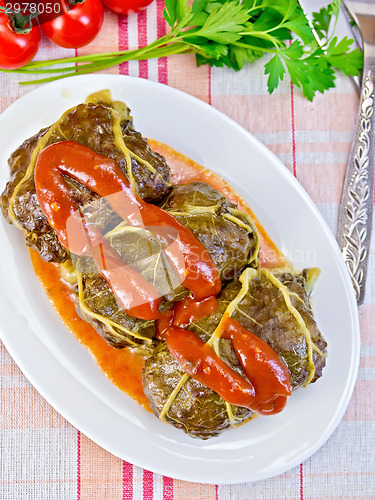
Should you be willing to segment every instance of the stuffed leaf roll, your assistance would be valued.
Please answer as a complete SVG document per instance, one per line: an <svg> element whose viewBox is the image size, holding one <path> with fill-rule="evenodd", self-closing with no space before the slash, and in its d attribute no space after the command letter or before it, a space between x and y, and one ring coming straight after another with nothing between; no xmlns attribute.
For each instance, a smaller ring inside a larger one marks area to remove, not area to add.
<svg viewBox="0 0 375 500"><path fill-rule="evenodd" d="M167 198L162 204L162 208L166 210L184 225L189 228L208 250L219 271L222 282L230 281L242 271L244 267L250 265L255 268L258 262L259 244L259 236L254 224L248 215L241 211L220 193L208 184L201 182L194 182L189 184L174 186Z"/></svg>
<svg viewBox="0 0 375 500"><path fill-rule="evenodd" d="M34 268L49 294L53 287L45 276L51 273L64 299L57 310L73 331L79 326L79 340L90 338L89 350L95 343L98 363L112 380L113 366L107 372L103 367L111 359L124 380L136 376L138 389L131 394L142 394L142 404L147 406L145 395L157 416L193 437L207 439L244 422L256 414L271 414L282 410L292 390L315 381L321 376L325 363L326 343L315 322L310 303L310 293L318 270L308 269L299 274L285 266L284 258L259 261L260 237L253 220L213 186L241 204L241 198L219 181L189 160L181 164L181 155L156 142L153 147L166 155L179 185L171 185L171 171L164 158L151 150L146 139L134 130L130 111L125 104L112 101L108 90L89 96L86 102L66 111L58 121L24 142L9 158L11 177L1 198L1 207L6 220L25 232L27 245L39 253L31 252ZM257 222L261 234L262 252L269 255L276 248ZM61 312L69 299L69 313ZM263 265L273 265L276 269L258 268Z"/></svg>
<svg viewBox="0 0 375 500"><path fill-rule="evenodd" d="M198 182L181 186L175 186L162 207L169 212L190 229L207 249L219 271L221 280L232 278L246 266L255 264L257 260L259 243L257 230L249 217L238 209L217 191L207 184ZM98 274L93 259L79 258L76 263L80 293L77 305L79 313L96 328L105 339L117 348L138 343L148 342L148 338L155 336L155 326L153 321L136 320L127 315L118 305L108 285ZM106 238L121 257L125 264L133 266L151 283L155 286L163 299L161 309L169 308L189 294L188 290L181 286L173 267L164 254L162 244L145 228L135 228L122 222L106 235ZM99 212L91 208L89 216L96 220ZM146 332L144 339L142 332Z"/></svg>
<svg viewBox="0 0 375 500"><path fill-rule="evenodd" d="M99 275L93 260L86 257L80 257L75 263L78 287L77 310L84 319L93 325L102 336L114 347L136 346L142 344L149 348L155 335L155 322L135 318L128 315L119 305L106 281ZM189 291L181 286L177 276L171 264L165 256L161 244L147 229L130 226L123 222L106 235L107 240L120 256L125 265L130 265L142 274L150 283L154 285L164 300L161 307L170 307L177 301L188 295Z"/></svg>
<svg viewBox="0 0 375 500"><path fill-rule="evenodd" d="M265 269L256 270L247 268L240 277L227 285L218 297L218 307L214 314L192 323L187 329L194 332L205 342L212 341L219 356L234 370L246 377L229 339L214 338L225 312L248 330L262 339L278 353L288 366L294 388L316 381L321 375L325 362L326 343L318 329L314 320L306 288L309 272L298 275L288 272L272 271ZM237 425L250 417L253 412L247 408L230 405L217 394L193 378L187 376L182 367L170 353L163 342L145 364L143 376L145 392L156 415L193 436L205 439L217 435L227 428Z"/></svg>
<svg viewBox="0 0 375 500"><path fill-rule="evenodd" d="M167 194L170 188L170 170L163 157L151 150L146 140L134 129L130 110L122 103L112 101L109 92L102 91L89 97L86 102L64 113L59 120L23 143L10 157L9 162L11 177L1 198L2 211L7 220L26 232L27 244L39 252L45 261L62 262L68 258L68 254L58 241L56 236L41 210L35 190L34 173L35 164L39 153L50 144L62 141L74 141L89 147L94 151L115 160L127 177L134 191L147 201L157 201ZM98 198L94 193L70 179L67 179L80 203L82 205Z"/></svg>

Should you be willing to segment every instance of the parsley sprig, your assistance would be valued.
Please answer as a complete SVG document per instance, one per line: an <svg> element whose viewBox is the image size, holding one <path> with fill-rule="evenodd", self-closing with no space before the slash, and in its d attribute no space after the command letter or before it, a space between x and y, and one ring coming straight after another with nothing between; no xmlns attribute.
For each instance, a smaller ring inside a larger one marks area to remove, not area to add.
<svg viewBox="0 0 375 500"><path fill-rule="evenodd" d="M54 73L56 75L20 83L26 84L47 82L69 76L90 73L132 60L142 60L182 53L195 53L197 65L207 64L220 67L226 66L238 71L247 63L251 63L268 53L272 56L265 65L265 73L268 77L267 85L270 93L274 91L287 72L296 86L301 88L307 99L312 100L316 93L334 87L335 70L341 70L347 75L355 76L359 74L363 65L363 54L358 48L352 49L353 40L346 37L341 40L329 32L331 24L335 28L341 5L341 0L332 0L328 7L322 9L314 15L310 24L297 0L196 0L190 5L188 0L165 0L164 16L170 28L169 32L148 45L139 49L113 52L45 61L32 62L15 72L26 74L35 73L41 75L45 73Z"/></svg>

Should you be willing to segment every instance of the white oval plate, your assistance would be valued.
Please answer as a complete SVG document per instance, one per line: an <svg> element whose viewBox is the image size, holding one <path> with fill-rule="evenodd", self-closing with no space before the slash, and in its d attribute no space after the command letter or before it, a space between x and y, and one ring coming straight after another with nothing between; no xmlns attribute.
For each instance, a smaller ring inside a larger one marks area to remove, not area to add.
<svg viewBox="0 0 375 500"><path fill-rule="evenodd" d="M119 390L103 375L90 355L67 330L56 315L33 271L22 233L1 220L0 227L0 324L1 336L8 350L30 381L56 410L91 439L115 455L149 470L172 477L196 482L228 484L259 480L279 474L299 464L321 447L339 423L347 406L354 386L359 360L359 331L357 309L351 284L335 240L319 212L298 182L270 151L236 123L202 101L169 87L144 80L114 75L91 75L62 80L37 88L11 105L0 117L0 188L1 192L9 176L7 157L22 141L53 122L67 109L83 101L92 92L109 87L114 98L127 102L135 115L135 126L146 136L162 141L226 178L250 205L274 241L296 266L318 266L323 270L315 288L314 307L317 322L328 343L329 356L322 378L315 384L295 392L283 412L274 416L262 417L209 441L199 441L160 421Z"/></svg>

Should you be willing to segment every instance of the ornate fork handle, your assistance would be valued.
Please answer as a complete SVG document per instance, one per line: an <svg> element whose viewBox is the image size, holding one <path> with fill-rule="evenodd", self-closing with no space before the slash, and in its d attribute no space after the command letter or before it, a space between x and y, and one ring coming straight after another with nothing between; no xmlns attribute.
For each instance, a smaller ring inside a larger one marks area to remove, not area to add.
<svg viewBox="0 0 375 500"><path fill-rule="evenodd" d="M367 65L364 69L359 110L355 135L351 151L339 213L338 232L337 239L353 283L358 305L363 304L371 234L372 219L374 200L374 153L375 131L374 93L375 81L375 65Z"/></svg>

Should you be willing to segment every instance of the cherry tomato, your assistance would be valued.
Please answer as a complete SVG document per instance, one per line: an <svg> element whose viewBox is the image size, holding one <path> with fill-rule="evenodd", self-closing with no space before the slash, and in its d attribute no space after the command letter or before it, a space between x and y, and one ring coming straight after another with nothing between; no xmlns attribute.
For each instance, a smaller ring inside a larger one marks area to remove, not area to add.
<svg viewBox="0 0 375 500"><path fill-rule="evenodd" d="M111 10L119 14L129 14L137 12L140 10L142 10L154 0L102 0L102 3L108 7Z"/></svg>
<svg viewBox="0 0 375 500"><path fill-rule="evenodd" d="M69 10L65 7L69 4L68 0L64 0L62 4L65 13L58 17L41 25L41 29L46 36L48 38L58 45L67 48L77 48L82 47L90 43L97 35L103 23L103 7L100 0L86 0L82 3L78 4Z"/></svg>
<svg viewBox="0 0 375 500"><path fill-rule="evenodd" d="M41 36L40 30L38 26L34 27L27 33L16 33L11 27L11 22L7 14L0 12L0 69L16 69L22 67L33 59L37 52Z"/></svg>

